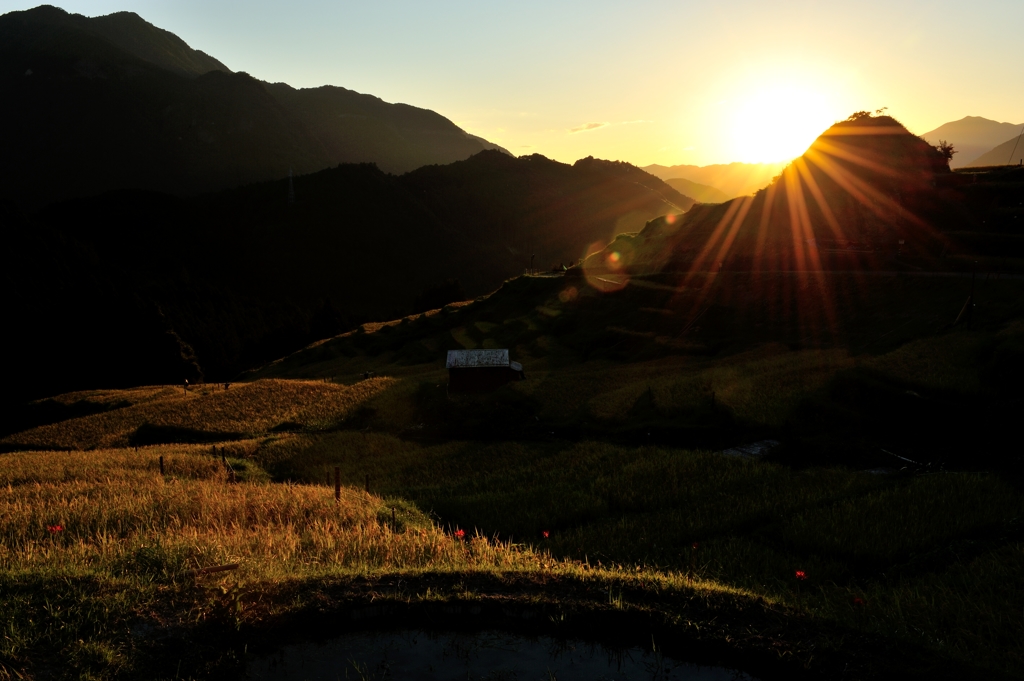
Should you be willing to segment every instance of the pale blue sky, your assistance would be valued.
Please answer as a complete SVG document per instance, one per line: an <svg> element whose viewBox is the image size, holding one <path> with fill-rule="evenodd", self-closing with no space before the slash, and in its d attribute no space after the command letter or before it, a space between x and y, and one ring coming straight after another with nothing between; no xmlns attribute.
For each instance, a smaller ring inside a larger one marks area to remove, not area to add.
<svg viewBox="0 0 1024 681"><path fill-rule="evenodd" d="M969 114L1013 122L1024 121L1024 1L979 0L822 2L810 0L673 2L656 0L511 2L399 1L354 2L315 0L284 2L205 0L65 0L57 5L89 17L129 9L239 71L300 87L332 84L435 110L472 132L503 145L518 154L538 152L565 162L589 155L630 161L639 165L779 160L799 154L820 129L856 110L883 107L918 134ZM0 12L30 8L37 3L0 0Z"/></svg>

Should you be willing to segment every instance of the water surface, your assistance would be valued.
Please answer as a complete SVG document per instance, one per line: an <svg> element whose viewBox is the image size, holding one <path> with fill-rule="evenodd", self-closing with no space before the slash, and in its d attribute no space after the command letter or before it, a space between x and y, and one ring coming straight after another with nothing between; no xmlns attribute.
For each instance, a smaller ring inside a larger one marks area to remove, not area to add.
<svg viewBox="0 0 1024 681"><path fill-rule="evenodd" d="M656 642L646 648L613 649L600 644L546 637L530 637L492 630L470 633L445 633L406 630L347 634L322 643L305 643L287 646L270 656L248 655L247 660L248 678L254 681L302 681L375 680L392 679L406 681L531 680L560 681L756 681L745 673L718 667L700 666L666 657L658 650Z"/></svg>

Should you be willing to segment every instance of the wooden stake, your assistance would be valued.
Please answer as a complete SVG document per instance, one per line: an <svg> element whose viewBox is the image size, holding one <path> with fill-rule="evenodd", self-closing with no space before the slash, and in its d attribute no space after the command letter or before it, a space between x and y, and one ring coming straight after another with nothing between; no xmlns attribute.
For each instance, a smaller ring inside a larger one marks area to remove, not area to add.
<svg viewBox="0 0 1024 681"><path fill-rule="evenodd" d="M184 574L191 576L198 576L226 571L235 570L241 566L237 563L223 565L204 568L187 572Z"/></svg>
<svg viewBox="0 0 1024 681"><path fill-rule="evenodd" d="M393 505L391 508L391 515L392 529L393 531L397 529L396 516L396 510Z"/></svg>
<svg viewBox="0 0 1024 681"><path fill-rule="evenodd" d="M159 461L160 473L163 476L165 472L164 467L164 459L162 455L159 457Z"/></svg>
<svg viewBox="0 0 1024 681"><path fill-rule="evenodd" d="M341 494L341 490L340 467L335 466L334 471L334 491L336 502L340 503Z"/></svg>
<svg viewBox="0 0 1024 681"><path fill-rule="evenodd" d="M966 328L970 331L973 314L975 284L977 265L977 261L975 261L973 265L971 285L971 291L969 300L970 302L970 306L967 311L968 313L966 321Z"/></svg>

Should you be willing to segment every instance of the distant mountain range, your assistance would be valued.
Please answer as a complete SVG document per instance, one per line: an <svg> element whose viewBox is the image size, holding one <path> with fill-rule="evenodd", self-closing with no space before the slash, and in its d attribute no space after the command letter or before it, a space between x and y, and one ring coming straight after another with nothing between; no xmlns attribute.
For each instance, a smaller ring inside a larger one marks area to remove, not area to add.
<svg viewBox="0 0 1024 681"><path fill-rule="evenodd" d="M1006 155L997 163L992 163L990 159L982 163L978 162L981 157L1012 138L1016 139L1021 132L1022 125L996 121L976 116L968 116L957 121L946 123L931 131L925 133L920 136L931 144L936 145L943 140L953 144L956 153L950 163L951 168L979 165L1005 165L1011 148L1006 148Z"/></svg>
<svg viewBox="0 0 1024 681"><path fill-rule="evenodd" d="M987 152L976 158L965 167L978 167L1011 165L1024 163L1024 138L1018 134Z"/></svg>
<svg viewBox="0 0 1024 681"><path fill-rule="evenodd" d="M711 203L751 194L768 185L785 167L786 163L770 163L754 164L735 162L735 163L704 166L685 165L665 166L655 164L643 167L643 170L664 180L683 179L714 189L725 195L724 199L716 194L712 194L716 200L701 199L690 193L697 200ZM697 193L704 191L698 188Z"/></svg>
<svg viewBox="0 0 1024 681"><path fill-rule="evenodd" d="M692 198L701 203L720 203L729 200L729 196L716 188L700 184L684 178L670 178L665 180L666 184L672 187L681 193Z"/></svg>
<svg viewBox="0 0 1024 681"><path fill-rule="evenodd" d="M426 165L451 163L496 146L465 131L435 112L331 86L306 89L262 82L244 73L233 73L217 59L191 48L179 38L126 11L92 19L47 6L0 16L0 101L18 104L0 107L0 125L5 131L4 159L0 169L0 197L29 205L128 187L183 194L196 193L316 171L342 163L371 162L386 172L401 173Z"/></svg>

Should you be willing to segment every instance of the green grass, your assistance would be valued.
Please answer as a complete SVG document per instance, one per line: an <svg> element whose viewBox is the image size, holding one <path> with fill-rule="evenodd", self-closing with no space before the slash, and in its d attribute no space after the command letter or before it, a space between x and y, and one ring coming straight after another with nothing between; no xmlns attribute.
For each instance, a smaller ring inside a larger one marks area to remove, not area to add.
<svg viewBox="0 0 1024 681"><path fill-rule="evenodd" d="M797 471L782 466L706 453L650 447L630 448L601 443L447 443L423 448L382 434L341 433L328 436L300 436L276 442L266 450L266 465L279 476L312 481L337 464L348 484L360 484L368 474L375 493L412 502L444 524L520 541L564 559L678 575L719 584L795 607L834 624L902 639L963 659L1019 672L1024 636L1024 592L1011 577L1024 555L1019 523L1024 513L1024 494L992 473L950 473L902 477L817 468ZM809 575L797 590L796 569Z"/></svg>

